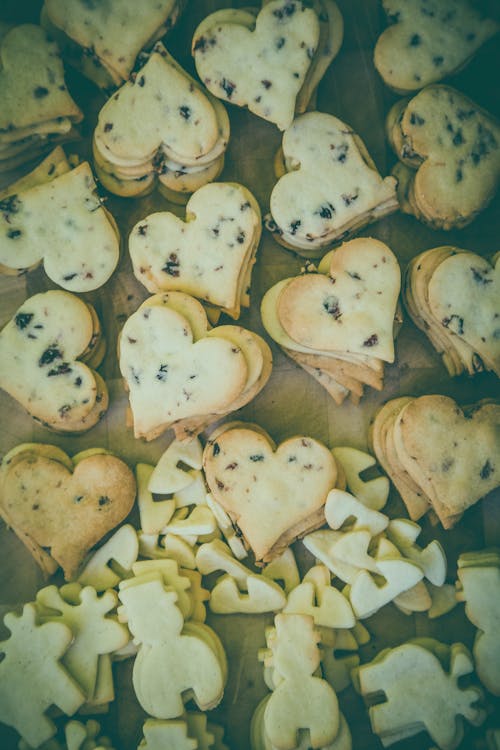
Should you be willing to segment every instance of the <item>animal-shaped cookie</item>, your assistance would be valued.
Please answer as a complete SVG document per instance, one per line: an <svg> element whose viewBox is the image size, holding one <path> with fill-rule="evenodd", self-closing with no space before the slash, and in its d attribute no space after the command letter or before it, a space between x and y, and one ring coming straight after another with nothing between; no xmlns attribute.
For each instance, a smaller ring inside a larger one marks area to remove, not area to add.
<svg viewBox="0 0 500 750"><path fill-rule="evenodd" d="M49 150L50 144L62 140L72 130L72 124L80 121L84 116L69 94L65 83L63 66L56 44L48 38L44 30L35 25L25 24L11 29L3 38L0 49L0 95L2 102L0 117L0 143L2 147L0 157L0 170L13 168L29 160L44 150Z"/></svg>
<svg viewBox="0 0 500 750"><path fill-rule="evenodd" d="M229 119L223 106L183 70L159 42L137 75L125 83L105 104L100 111L93 141L95 166L98 176L103 178L106 188L120 195L131 196L143 193L146 188L152 189L156 174L169 192L190 193L217 177L223 166L223 159L229 136Z"/></svg>
<svg viewBox="0 0 500 750"><path fill-rule="evenodd" d="M390 25L383 32L377 41L374 52L374 64L387 85L401 93L414 91L445 78L466 64L483 43L499 31L499 24L485 17L467 0L382 0Z"/></svg>
<svg viewBox="0 0 500 750"><path fill-rule="evenodd" d="M173 290L180 290L204 300L228 313L231 317L239 318L240 304L248 305L250 276L261 233L260 208L250 191L237 183L218 183L206 185L193 194L186 207L186 220L180 219L172 212L158 212L148 216L136 224L129 237L129 249L135 275L151 293Z"/></svg>
<svg viewBox="0 0 500 750"><path fill-rule="evenodd" d="M102 87L116 86L127 80L134 66L138 54L154 40L159 38L175 24L182 5L182 0L147 0L141 3L140 24L137 18L137 7L134 0L109 0L105 3L87 3L76 0L46 0L42 12L42 23L57 38L61 37L61 45L66 57L86 75Z"/></svg>
<svg viewBox="0 0 500 750"><path fill-rule="evenodd" d="M265 5L255 18L252 12L241 14L230 20L221 20L219 11L203 20L194 33L192 48L198 75L213 95L238 106L247 106L252 113L276 124L282 131L290 125L294 116L297 96L303 84L318 46L320 30L318 18L314 10L301 0L274 0Z"/></svg>
<svg viewBox="0 0 500 750"><path fill-rule="evenodd" d="M23 406L36 419L52 429L65 432L82 432L93 427L105 413L108 403L108 392L103 380L89 365L97 366L104 353L99 344L102 340L98 319L92 307L76 296L64 291L48 291L29 298L17 311L13 318L0 333L0 386Z"/></svg>
<svg viewBox="0 0 500 750"><path fill-rule="evenodd" d="M442 85L430 85L421 91L406 104L399 125L402 134L399 158L418 171L410 178L407 188L408 200L405 210L411 210L414 215L434 228L447 230L467 226L488 204L496 192L500 178L500 126L492 116L460 92L450 87Z"/></svg>
<svg viewBox="0 0 500 750"><path fill-rule="evenodd" d="M43 262L46 273L57 284L68 291L87 292L102 286L110 277L118 263L120 242L119 233L113 218L104 207L97 193L97 188L89 164L85 162L76 168L48 182L12 196L0 202L0 273L19 274L31 270Z"/></svg>
<svg viewBox="0 0 500 750"><path fill-rule="evenodd" d="M172 425L178 436L193 436L220 415L230 412L248 402L266 383L271 371L271 355L267 344L257 335L236 326L223 326L210 330L204 309L197 300L181 292L171 292L151 297L127 320L120 335L120 369L128 387L136 437L154 438Z"/></svg>
<svg viewBox="0 0 500 750"><path fill-rule="evenodd" d="M51 454L53 446L35 446L19 446L3 457L0 475L0 513L7 525L13 529L45 572L52 573L57 566L61 566L67 579L74 578L86 554L105 534L121 522L129 512L135 499L135 481L132 473L125 463L113 455L97 453L79 461L74 467L69 455L64 456L70 467Z"/></svg>
<svg viewBox="0 0 500 750"><path fill-rule="evenodd" d="M463 736L463 717L475 725L481 724L485 717L484 712L476 706L482 695L481 690L474 686L463 688L458 684L459 679L473 671L473 663L469 652L462 644L456 643L449 647L444 646L444 656L449 659L449 671L443 668L439 655L443 649L443 645L430 639L420 642L409 642L397 647L383 651L371 662L356 670L361 694L368 698L376 693L384 692L384 701L370 707L369 712L372 729L385 742L412 735L425 728L433 740L443 750L452 750L460 744Z"/></svg>
<svg viewBox="0 0 500 750"><path fill-rule="evenodd" d="M324 505L328 491L335 486L337 471L333 456L324 445L309 437L290 438L277 447L263 430L244 425L216 432L210 439L204 451L204 467L206 479L214 497L227 512L241 531L247 543L254 553L257 561L267 562L280 554L293 540L324 523Z"/></svg>
<svg viewBox="0 0 500 750"><path fill-rule="evenodd" d="M296 118L283 134L282 153L277 182L272 191L270 201L270 216L266 224L279 242L309 257L320 257L327 248L363 226L396 210L398 206L395 190L396 182L393 177L381 178L363 143L351 127L332 115L319 112L309 112Z"/></svg>

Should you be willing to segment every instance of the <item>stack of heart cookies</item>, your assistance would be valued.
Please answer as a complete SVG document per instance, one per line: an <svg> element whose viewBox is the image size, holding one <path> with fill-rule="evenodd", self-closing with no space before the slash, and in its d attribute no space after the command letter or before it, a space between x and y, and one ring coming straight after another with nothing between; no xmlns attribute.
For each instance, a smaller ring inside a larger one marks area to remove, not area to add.
<svg viewBox="0 0 500 750"><path fill-rule="evenodd" d="M104 187L115 194L125 197L134 197L148 193L153 188L158 175L159 187L166 197L176 201L216 178L223 169L225 151L229 137L229 119L222 104L184 71L159 42L142 68L129 79L106 103L100 111L93 139L93 149L96 171Z"/></svg>
<svg viewBox="0 0 500 750"><path fill-rule="evenodd" d="M199 77L213 95L236 106L247 107L254 114L277 125L280 130L287 129L295 115L306 110L324 74L341 47L343 36L343 20L336 3L331 0L314 0L310 3L299 0L266 0L259 12L252 8L218 10L205 18L197 28L193 36L192 49Z"/></svg>
<svg viewBox="0 0 500 750"><path fill-rule="evenodd" d="M79 433L88 430L102 418L108 406L108 392L105 382L93 368L98 367L104 357L105 347L99 320L93 307L71 293L55 290L35 295L25 301L0 333L0 387L21 404L34 418L48 428L65 433Z"/></svg>
<svg viewBox="0 0 500 750"><path fill-rule="evenodd" d="M321 257L327 249L368 224L397 210L396 182L393 177L381 177L363 142L351 127L332 115L318 112L309 112L296 118L283 135L282 146L275 159L275 170L278 180L272 191L270 199L270 213L266 219L266 225L278 242L306 257Z"/></svg>
<svg viewBox="0 0 500 750"><path fill-rule="evenodd" d="M45 0L41 14L41 23L58 42L67 60L100 87L105 89L117 87L127 80L141 51L160 38L175 25L185 0L146 0L141 3L140 24L137 15L137 5L135 0L109 0L105 3L82 2L78 0Z"/></svg>
<svg viewBox="0 0 500 750"><path fill-rule="evenodd" d="M339 405L349 394L354 403L359 403L365 385L382 390L384 362L394 362L394 325L400 287L400 270L396 257L384 243L371 238L357 238L328 253L319 266L319 273L311 273L282 280L268 290L262 301L261 314L264 325L268 333L292 359L318 380Z"/></svg>
<svg viewBox="0 0 500 750"><path fill-rule="evenodd" d="M461 518L464 511L498 486L500 482L500 404L482 402L463 409L450 397L437 395L427 395L418 398L402 397L387 402L375 416L371 429L370 440L379 461L397 488L412 519L416 520L432 509L446 530L450 528Z"/></svg>
<svg viewBox="0 0 500 750"><path fill-rule="evenodd" d="M240 184L216 182L206 185L193 194L186 207L186 219L182 220L170 212L157 212L136 223L129 237L129 249L135 275L151 293L174 290L183 291L203 300L234 318L239 318L241 304L248 308L250 301L249 293L251 274L261 234L261 216L258 203L250 191Z"/></svg>
<svg viewBox="0 0 500 750"><path fill-rule="evenodd" d="M48 38L44 30L37 26L27 24L11 29L2 40L0 48L0 97L2 104L0 111L0 173L19 167L49 150L50 146L75 137L74 124L82 120L83 114L68 92L65 82L63 64L56 44Z"/></svg>
<svg viewBox="0 0 500 750"><path fill-rule="evenodd" d="M500 262L493 266L484 258L466 250L450 246L431 248L415 257L408 266L405 276L403 296L407 310L414 322L427 336L436 350L442 355L443 362L452 378L465 371L471 374L484 370L490 370L500 376L500 282L499 278Z"/></svg>
<svg viewBox="0 0 500 750"><path fill-rule="evenodd" d="M386 125L389 141L401 162L396 165L394 173L398 179L398 197L403 211L413 215L433 228L448 230L466 226L485 208L494 196L500 180L500 126L495 118L457 90L443 85L429 85L412 98L397 102L388 114Z"/></svg>
<svg viewBox="0 0 500 750"><path fill-rule="evenodd" d="M43 262L47 275L62 288L75 292L87 292L97 289L107 282L115 269L119 259L120 237L114 218L105 208L98 194L93 174L87 161L72 169L59 146L60 153L51 155L32 172L10 187L8 197L0 201L0 272L12 275L21 274L36 268Z"/></svg>
<svg viewBox="0 0 500 750"><path fill-rule="evenodd" d="M230 325L210 329L204 308L196 299L182 292L175 291L151 296L126 321L119 338L119 365L128 391L135 437L151 440L172 427L178 439L191 438L215 421L248 403L264 386L270 375L272 367L271 351L266 343L259 335L238 326Z"/></svg>
<svg viewBox="0 0 500 750"><path fill-rule="evenodd" d="M136 487L134 475L122 460L100 449L87 450L71 458L61 449L53 445L30 443L16 446L3 457L0 472L0 515L27 547L44 572L50 576L60 565L67 580L73 579L89 550L129 514L135 499Z"/></svg>
<svg viewBox="0 0 500 750"><path fill-rule="evenodd" d="M336 484L339 478L336 461L328 448L312 438L303 436L292 437L277 447L268 434L256 424L229 423L215 430L206 445L203 456L203 466L207 483L215 501L221 505L241 534L246 546L251 549L258 564L266 563L279 556L292 542L324 524L324 507L328 493Z"/></svg>

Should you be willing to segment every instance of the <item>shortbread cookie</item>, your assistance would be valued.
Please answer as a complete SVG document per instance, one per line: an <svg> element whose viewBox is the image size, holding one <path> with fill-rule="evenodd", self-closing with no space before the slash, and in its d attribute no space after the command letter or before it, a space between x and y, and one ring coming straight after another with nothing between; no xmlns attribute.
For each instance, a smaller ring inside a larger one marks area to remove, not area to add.
<svg viewBox="0 0 500 750"><path fill-rule="evenodd" d="M414 321L426 334L435 348L442 353L443 361L451 376L459 375L465 370L472 374L488 368L500 376L500 336L496 333L499 329L498 321L499 303L498 260L494 267L484 258L468 251L453 247L439 247L424 252L412 260L408 267L405 285L405 298L408 310Z"/></svg>
<svg viewBox="0 0 500 750"><path fill-rule="evenodd" d="M91 428L105 414L109 397L103 380L81 360L92 358L101 332L94 327L97 320L89 305L70 293L61 291L50 291L30 297L18 310L13 318L0 333L0 385L36 419L52 429L65 432L82 432Z"/></svg>
<svg viewBox="0 0 500 750"><path fill-rule="evenodd" d="M187 205L185 222L169 212L151 214L136 224L129 237L129 248L135 275L150 292L180 290L205 300L235 318L239 318L240 304L245 304L248 292L247 285L261 233L260 210L254 197L246 188L235 183L213 183L200 188L190 199Z"/></svg>
<svg viewBox="0 0 500 750"><path fill-rule="evenodd" d="M277 447L263 430L247 425L232 428L226 425L211 436L205 448L203 461L206 479L216 501L226 510L260 563L268 562L279 555L293 540L324 524L324 505L328 491L336 485L337 473L335 461L330 451L320 443L308 437L291 438Z"/></svg>
<svg viewBox="0 0 500 750"><path fill-rule="evenodd" d="M74 465L67 454L62 462L54 446L32 445L17 447L3 457L0 473L0 515L19 537L46 573L52 573L59 564L68 580L75 576L88 551L105 535L127 516L135 499L135 478L124 462L111 454L98 452L83 459Z"/></svg>
<svg viewBox="0 0 500 750"><path fill-rule="evenodd" d="M248 107L251 112L275 124L282 130L286 129L292 122L296 109L296 98L304 82L319 43L320 30L318 18L314 10L301 0L273 0L262 8L256 18L250 13L235 16L229 21L220 20L220 11L206 18L194 33L192 48L198 75L212 94L232 104Z"/></svg>
<svg viewBox="0 0 500 750"><path fill-rule="evenodd" d="M45 184L58 177L70 171L71 167L61 146L57 146L54 150L45 157L32 171L0 190L0 201L12 195L21 193L38 185Z"/></svg>
<svg viewBox="0 0 500 750"><path fill-rule="evenodd" d="M481 46L486 41L497 33L500 27L498 23L485 17L467 0L382 0L390 25L381 35L377 41L374 52L375 66L387 85L400 93L415 91L427 85L441 80L464 66Z"/></svg>
<svg viewBox="0 0 500 750"><path fill-rule="evenodd" d="M81 292L91 291L103 285L109 278L117 265L119 256L119 234L114 220L104 207L97 193L96 185L89 164L85 162L76 168L45 183L11 196L0 202L0 273L19 274L35 268L42 262L49 277L60 286L70 291Z"/></svg>
<svg viewBox="0 0 500 750"><path fill-rule="evenodd" d="M109 189L116 187L119 195L130 195L143 193L145 188L140 182L165 173L165 184L168 189L189 192L214 178L222 167L224 154L229 137L229 119L223 106L186 73L168 53L162 45L158 43L142 68L111 97L100 111L93 141L93 147L97 173L106 182ZM183 174L196 173L195 181L173 183L167 178L170 172ZM120 181L125 181L127 190L120 192Z"/></svg>
<svg viewBox="0 0 500 750"><path fill-rule="evenodd" d="M394 323L400 286L400 271L397 259L386 245L377 240L357 237L324 257L319 269L322 273L309 273L295 278L282 280L267 291L262 301L261 314L266 330L288 355L319 380L338 404L351 392L355 400L361 398L364 384L381 390L383 381L383 362L394 362Z"/></svg>
<svg viewBox="0 0 500 750"><path fill-rule="evenodd" d="M327 248L369 223L395 211L398 207L395 190L396 182L393 177L381 178L363 143L350 127L332 115L318 112L310 112L298 117L283 135L283 160L286 173L279 178L271 193L270 204L271 213L267 224L277 241L308 257L320 257Z"/></svg>
<svg viewBox="0 0 500 750"><path fill-rule="evenodd" d="M128 79L139 53L175 25L184 0L147 0L141 3L139 23L137 15L137 6L134 0L108 0L104 3L85 3L78 0L46 0L42 12L42 22L50 32L55 32L67 59L102 87L118 86Z"/></svg>
<svg viewBox="0 0 500 750"><path fill-rule="evenodd" d="M151 297L127 320L120 336L120 368L127 385L136 437L154 438L170 427L174 427L178 438L195 435L217 418L244 405L266 384L271 370L271 353L266 343L257 335L236 326L222 326L210 331L205 311L198 301L183 292L169 292Z"/></svg>
<svg viewBox="0 0 500 750"><path fill-rule="evenodd" d="M0 51L1 64L0 77L0 94L2 101L0 120L0 170L9 169L28 161L39 152L50 148L50 144L64 139L72 130L72 124L80 121L83 115L69 94L65 83L63 66L55 43L51 41L40 27L27 24L11 29L2 40Z"/></svg>
<svg viewBox="0 0 500 750"><path fill-rule="evenodd" d="M421 163L407 187L407 206L417 218L437 229L460 228L468 224L486 207L496 192L500 176L500 126L492 116L458 91L444 85L433 85L424 89L407 103L400 124L402 135L399 157L406 165L416 167L416 159Z"/></svg>

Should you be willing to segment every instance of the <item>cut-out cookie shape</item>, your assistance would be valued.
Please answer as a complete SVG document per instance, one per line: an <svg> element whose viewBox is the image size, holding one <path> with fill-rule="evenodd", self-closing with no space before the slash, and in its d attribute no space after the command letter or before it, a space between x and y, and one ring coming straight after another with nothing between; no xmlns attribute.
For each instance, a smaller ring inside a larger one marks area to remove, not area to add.
<svg viewBox="0 0 500 750"><path fill-rule="evenodd" d="M93 427L105 413L108 403L108 393L105 383L96 372L88 366L98 366L102 355L98 351L102 339L99 322L93 308L82 300L67 292L49 291L34 296L26 300L0 334L0 386L23 406L36 419L52 429L65 432L82 432Z"/></svg>
<svg viewBox="0 0 500 750"><path fill-rule="evenodd" d="M85 696L60 662L71 643L73 636L70 628L62 623L37 624L35 605L26 603L21 616L9 612L5 617L5 625L11 633L8 639L0 643L0 653L3 657L0 662L0 721L15 728L30 747L37 747L55 734L57 728L45 713L53 704L68 715L74 714L85 701Z"/></svg>
<svg viewBox="0 0 500 750"><path fill-rule="evenodd" d="M325 446L310 437L291 438L277 447L263 430L245 426L221 430L210 438L204 450L204 469L207 482L213 495L228 513L253 551L258 562L268 562L281 553L293 540L324 523L324 504L329 490L336 484L337 472L334 458Z"/></svg>
<svg viewBox="0 0 500 750"><path fill-rule="evenodd" d="M135 498L135 481L132 473L125 463L113 455L105 454L92 455L78 463L72 470L57 460L36 452L28 452L15 457L11 462L8 453L3 459L0 477L0 512L5 521L15 532L45 572L52 573L57 565L61 566L67 579L74 577L86 554L104 535L120 523L130 511Z"/></svg>
<svg viewBox="0 0 500 750"><path fill-rule="evenodd" d="M415 734L425 729L442 750L453 750L459 745L463 735L462 716L475 725L479 725L485 718L483 711L475 706L482 696L480 689L472 686L464 689L458 686L459 678L473 671L473 662L467 649L461 644L454 644L446 649L450 660L449 672L444 669L438 657L440 644L429 639L430 647L410 642L382 652L370 663L362 666L357 672L361 694L365 697L383 691L386 701L370 706L369 712L372 729L387 744Z"/></svg>
<svg viewBox="0 0 500 750"><path fill-rule="evenodd" d="M173 441L164 452L158 461L149 478L148 487L151 493L164 494L174 494L184 489L193 483L193 476L189 470L201 470L203 449L199 440L195 438L188 442Z"/></svg>
<svg viewBox="0 0 500 750"><path fill-rule="evenodd" d="M354 403L359 403L365 384L378 389L382 389L384 362L394 362L394 339L400 281L400 269L396 258L387 245L371 238L355 238L325 256L319 267L319 273L309 273L280 281L269 289L264 296L261 305L262 321L268 333L288 355L321 383L339 405L349 394ZM332 383L341 389L340 393L331 388ZM330 378L326 383L322 376Z"/></svg>
<svg viewBox="0 0 500 750"><path fill-rule="evenodd" d="M385 582L380 586L376 584L373 578L367 570L361 570L355 577L351 585L349 596L354 613L360 620L372 615L385 605L401 594L414 587L423 578L423 572L420 566L413 562L402 558L377 559L377 572L385 578Z"/></svg>
<svg viewBox="0 0 500 750"><path fill-rule="evenodd" d="M339 446L331 450L337 462L341 465L346 477L347 489L361 502L373 510L380 511L386 504L389 494L389 481L387 477L379 476L365 481L361 475L376 465L376 459L364 452L350 447Z"/></svg>
<svg viewBox="0 0 500 750"><path fill-rule="evenodd" d="M271 354L268 346L259 336L236 326L223 326L210 330L205 311L198 301L181 292L171 292L149 298L126 322L120 335L120 369L127 384L136 437L154 438L170 427L174 428L177 437L192 437L217 418L246 404L266 383L271 371Z"/></svg>
<svg viewBox="0 0 500 750"><path fill-rule="evenodd" d="M71 594L77 597L77 601L70 601L65 596L65 589L58 590L56 586L49 586L37 592L36 601L37 611L40 622L62 622L70 628L73 634L73 641L61 660L64 666L85 692L88 700L92 700L96 693L98 670L98 661L102 654L108 654L125 646L130 639L127 628L108 615L115 609L119 598L111 588L99 597L91 585L82 588L73 584Z"/></svg>
<svg viewBox="0 0 500 750"><path fill-rule="evenodd" d="M30 172L0 190L0 201L15 194L21 193L38 185L45 184L58 177L70 171L71 167L61 146L58 146L50 153Z"/></svg>
<svg viewBox="0 0 500 750"><path fill-rule="evenodd" d="M183 70L159 42L135 78L126 82L106 103L100 111L97 126L94 133L94 157L97 174L107 189L125 197L140 194L152 188L156 174L169 193L190 193L217 177L223 166L224 154L229 137L229 119L223 106Z"/></svg>
<svg viewBox="0 0 500 750"><path fill-rule="evenodd" d="M341 592L330 584L330 574L326 566L315 566L308 571L303 581L288 594L288 599L283 611L286 615L292 613L309 615L313 617L315 626L330 628L352 628L355 624L355 618L348 601Z"/></svg>
<svg viewBox="0 0 500 750"><path fill-rule="evenodd" d="M478 629L474 640L473 653L477 675L487 690L495 695L500 695L500 640L498 630L498 625L500 613L500 565L489 564L485 554L480 552L474 560L459 557L458 564L458 573L459 589L457 593L457 598L465 603L465 612L468 618Z"/></svg>
<svg viewBox="0 0 500 750"><path fill-rule="evenodd" d="M401 131L401 150L397 155L407 165L417 170L408 180L406 188L408 199L406 207L418 218L434 228L447 230L466 226L485 208L494 196L499 183L500 165L500 126L491 115L455 89L442 85L430 85L421 91L406 104L397 126Z"/></svg>
<svg viewBox="0 0 500 750"><path fill-rule="evenodd" d="M147 0L141 4L140 24L137 20L137 7L133 0L109 0L106 4L81 2L77 0L46 0L42 12L42 24L60 41L66 58L102 88L119 85L129 77L139 53L153 41L163 36L175 23L183 4L183 0Z"/></svg>
<svg viewBox="0 0 500 750"><path fill-rule="evenodd" d="M248 306L250 276L261 234L261 219L259 206L251 193L240 184L219 182L203 186L187 201L185 221L170 212L159 212L148 216L135 225L129 238L129 249L135 276L152 293L173 290L179 290L204 300L235 318L239 318L240 304Z"/></svg>
<svg viewBox="0 0 500 750"><path fill-rule="evenodd" d="M143 727L144 739L139 746L140 750L162 750L167 747L171 750L229 750L222 742L224 733L222 728L207 721L206 714L194 712L186 712L183 717L171 720L161 720L147 719Z"/></svg>
<svg viewBox="0 0 500 750"><path fill-rule="evenodd" d="M495 21L486 18L467 0L384 0L383 5L391 25L381 34L375 46L374 55L375 66L387 85L401 93L410 92L445 78L466 64L483 43L496 34L500 27Z"/></svg>
<svg viewBox="0 0 500 750"><path fill-rule="evenodd" d="M346 525L353 529L365 528L369 530L372 536L376 536L385 530L389 522L388 516L368 508L355 497L349 493L334 488L328 495L325 506L325 518L330 528L337 530ZM350 522L354 519L354 523Z"/></svg>
<svg viewBox="0 0 500 750"><path fill-rule="evenodd" d="M406 270L404 288L404 301L409 314L414 322L426 335L436 350L441 354L443 362L451 378L465 371L472 375L487 368L500 375L500 338L494 334L498 329L497 317L500 288L498 272L499 266L497 257L491 265L487 259L463 249L451 246L439 246L421 253L412 259ZM463 302L464 298L470 301L470 305L466 307Z"/></svg>
<svg viewBox="0 0 500 750"><path fill-rule="evenodd" d="M74 169L46 183L12 196L0 203L0 271L9 274L23 273L33 269L43 262L44 268L50 279L63 288L75 292L86 292L99 288L109 279L118 262L120 241L116 224L97 194L97 189L89 164L85 162Z"/></svg>
<svg viewBox="0 0 500 750"><path fill-rule="evenodd" d="M63 66L57 47L40 27L28 23L12 29L3 37L0 48L0 95L2 102L0 117L0 171L12 169L25 163L71 134L72 125L83 118L82 113L69 94L65 83Z"/></svg>
<svg viewBox="0 0 500 750"><path fill-rule="evenodd" d="M415 543L421 531L420 525L406 519L392 519L389 523L387 529L387 538L396 545L403 556L416 562L422 567L425 577L435 586L441 586L445 583L447 562L445 553L442 546L438 540L434 539L423 549Z"/></svg>
<svg viewBox="0 0 500 750"><path fill-rule="evenodd" d="M137 697L142 707L152 716L162 719L170 719L180 716L184 710L184 700L191 696L202 711L215 707L221 700L224 688L224 677L218 657L211 643L199 636L199 630L187 634L183 633L184 618L176 605L177 596L174 591L165 589L159 576L146 582L122 582L119 595L124 607L129 627L136 641L141 644L133 668L133 682Z"/></svg>
<svg viewBox="0 0 500 750"><path fill-rule="evenodd" d="M86 563L78 578L78 582L83 586L91 586L99 592L116 587L126 574L131 571L133 563L137 560L139 549L137 533L134 527L129 524L125 524L116 531L91 557Z"/></svg>
<svg viewBox="0 0 500 750"><path fill-rule="evenodd" d="M255 18L251 12L239 14L231 21L220 20L218 12L205 19L194 33L192 48L198 75L212 94L226 101L241 107L247 106L251 112L275 124L282 130L286 129L293 120L297 96L303 84L318 45L320 31L318 18L314 10L300 0L274 0L265 5Z"/></svg>
<svg viewBox="0 0 500 750"><path fill-rule="evenodd" d="M326 746L335 739L339 729L339 714L337 697L329 684L320 677L313 676L320 663L320 653L317 645L320 639L311 617L298 614L280 614L275 617L275 635L271 641L272 657L272 666L282 678L267 702L263 718L265 733L273 747L283 750L294 750L297 746L299 729L309 729L310 744L319 748Z"/></svg>
<svg viewBox="0 0 500 750"><path fill-rule="evenodd" d="M351 127L332 115L319 112L310 112L296 118L283 135L282 150L282 163L277 174L279 178L271 193L268 227L279 242L308 257L321 257L326 249L360 228L375 220L395 211L398 207L395 190L396 182L393 177L381 178L363 143Z"/></svg>

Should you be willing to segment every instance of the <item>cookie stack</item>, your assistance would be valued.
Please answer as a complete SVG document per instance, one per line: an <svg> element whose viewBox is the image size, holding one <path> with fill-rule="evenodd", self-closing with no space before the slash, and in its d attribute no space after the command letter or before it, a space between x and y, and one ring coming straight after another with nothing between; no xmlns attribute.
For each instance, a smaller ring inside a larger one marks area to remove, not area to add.
<svg viewBox="0 0 500 750"><path fill-rule="evenodd" d="M268 434L257 425L237 423L224 425L212 433L203 453L203 466L207 483L215 501L220 504L240 531L245 544L253 551L257 564L266 563L277 557L296 539L324 524L324 507L328 493L336 484L338 477L337 464L331 452L321 443L309 437L301 436L290 438L277 447Z"/></svg>
<svg viewBox="0 0 500 750"><path fill-rule="evenodd" d="M164 35L176 22L185 0L142 0L140 11L140 23L137 14L137 3L133 0L109 0L105 3L82 2L78 0L46 0L41 11L41 23L58 42L66 59L100 87L106 89L118 87L128 79L140 52Z"/></svg>
<svg viewBox="0 0 500 750"><path fill-rule="evenodd" d="M346 124L332 115L318 112L309 112L298 117L283 135L282 147L275 160L275 170L278 181L272 191L270 199L270 213L266 218L266 225L278 242L306 257L321 257L327 249L368 224L397 210L396 182L393 177L382 178L359 136Z"/></svg>
<svg viewBox="0 0 500 750"><path fill-rule="evenodd" d="M270 376L272 365L271 351L265 341L257 334L237 326L221 326L210 330L205 310L197 300L187 294L175 291L149 297L126 322L119 338L119 365L128 390L135 437L152 440L169 428L173 428L177 439L193 437L215 421L248 403L264 386Z"/></svg>
<svg viewBox="0 0 500 750"><path fill-rule="evenodd" d="M252 270L261 234L261 217L259 205L250 191L240 184L216 182L206 185L193 194L186 207L186 219L182 220L170 212L157 212L138 222L132 230L129 239L129 249L135 276L152 293L174 290L183 291L205 301L235 319L239 317L241 305L248 307L250 303L249 290Z"/></svg>
<svg viewBox="0 0 500 750"><path fill-rule="evenodd" d="M0 111L0 173L19 167L47 151L50 146L75 137L74 124L82 120L83 114L68 92L65 82L63 66L56 43L49 40L43 29L35 25L27 24L12 29L3 37L0 48L0 97L2 104Z"/></svg>
<svg viewBox="0 0 500 750"><path fill-rule="evenodd" d="M18 275L36 268L43 262L47 275L62 288L75 292L88 292L98 288L108 281L119 261L120 237L114 218L105 208L99 196L90 165L86 161L72 170L61 149L59 154L53 153L30 174L8 189L9 196L0 201L0 273Z"/></svg>
<svg viewBox="0 0 500 750"><path fill-rule="evenodd" d="M111 192L124 197L134 197L150 192L158 175L159 187L166 197L178 202L181 197L193 192L219 175L223 168L225 151L229 137L229 120L223 105L207 92L179 66L159 42L142 68L112 96L100 111L93 139L93 149L96 171L104 187Z"/></svg>
<svg viewBox="0 0 500 750"><path fill-rule="evenodd" d="M306 110L323 75L341 47L343 36L343 20L336 3L331 0L316 0L309 2L282 0L267 0L259 12L254 9L226 9L217 11L204 19L194 32L192 50L199 77L213 95L236 106L245 107L258 116L275 124L283 131L290 125L295 115Z"/></svg>
<svg viewBox="0 0 500 750"><path fill-rule="evenodd" d="M432 248L413 258L407 268L404 285L404 299L407 310L413 321L427 336L436 350L442 355L443 362L452 378L466 371L470 375L485 370L491 370L500 376L500 326L498 321L500 313L500 294L498 274L499 262L494 267L484 258L466 250L450 246Z"/></svg>
<svg viewBox="0 0 500 750"><path fill-rule="evenodd" d="M397 488L412 519L416 520L432 509L446 529L451 528L461 517L464 511L499 485L500 447L500 404L484 402L462 409L449 396L427 395L418 398L402 397L387 402L376 415L371 428L371 443L379 461Z"/></svg>
<svg viewBox="0 0 500 750"><path fill-rule="evenodd" d="M400 160L393 171L398 180L398 196L402 210L436 229L449 230L466 226L485 208L495 195L500 179L500 125L492 116L458 91L444 85L429 85L411 99L397 102L388 114L386 128L390 144Z"/></svg>
<svg viewBox="0 0 500 750"><path fill-rule="evenodd" d="M338 405L349 395L354 403L359 403L365 385L382 390L384 362L394 362L394 328L400 285L400 270L396 257L384 243L370 238L356 238L326 255L319 266L318 272L282 280L268 290L262 301L261 312L263 323L268 333L292 359L319 381Z"/></svg>
<svg viewBox="0 0 500 750"><path fill-rule="evenodd" d="M58 290L37 294L26 300L0 334L0 387L21 404L33 418L48 428L65 433L81 433L95 425L105 413L108 405L108 392L105 382L94 370L104 358L105 344L98 318L93 307L73 294Z"/></svg>

